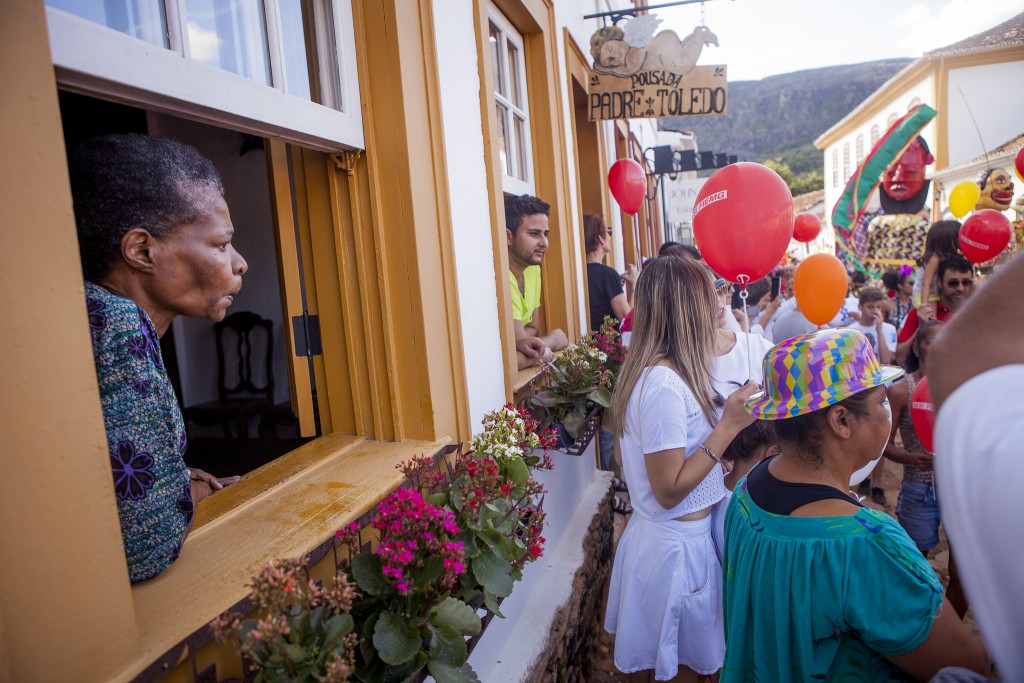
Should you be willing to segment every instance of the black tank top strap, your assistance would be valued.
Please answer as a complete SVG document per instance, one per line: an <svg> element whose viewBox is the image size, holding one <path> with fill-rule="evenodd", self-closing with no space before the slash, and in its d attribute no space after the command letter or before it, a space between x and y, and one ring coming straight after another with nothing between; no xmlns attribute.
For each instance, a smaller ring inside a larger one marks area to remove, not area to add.
<svg viewBox="0 0 1024 683"><path fill-rule="evenodd" d="M773 476L769 471L768 464L773 458L768 458L754 468L747 476L747 490L754 503L762 509L773 514L788 516L799 507L822 500L839 499L863 507L855 498L831 486L816 484L785 482Z"/></svg>

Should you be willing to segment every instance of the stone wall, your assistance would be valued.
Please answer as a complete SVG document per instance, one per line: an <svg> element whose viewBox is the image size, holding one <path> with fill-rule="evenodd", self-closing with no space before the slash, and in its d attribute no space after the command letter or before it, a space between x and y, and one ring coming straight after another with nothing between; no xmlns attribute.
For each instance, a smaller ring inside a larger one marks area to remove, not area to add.
<svg viewBox="0 0 1024 683"><path fill-rule="evenodd" d="M591 655L599 645L599 637L602 626L604 597L611 571L613 554L614 516L612 509L613 492L610 488L587 529L583 542L583 561L573 577L572 590L569 600L557 610L547 642L531 669L531 674L523 680L529 683L575 682L588 680Z"/></svg>

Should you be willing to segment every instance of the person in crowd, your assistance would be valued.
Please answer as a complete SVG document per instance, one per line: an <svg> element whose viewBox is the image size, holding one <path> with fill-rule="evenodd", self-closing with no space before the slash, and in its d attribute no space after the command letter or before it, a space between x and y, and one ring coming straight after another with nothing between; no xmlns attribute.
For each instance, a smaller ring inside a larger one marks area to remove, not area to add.
<svg viewBox="0 0 1024 683"><path fill-rule="evenodd" d="M913 302L920 320L936 319L936 312L933 307L940 299L940 285L941 276L938 272L940 262L961 255L959 244L959 234L961 223L955 220L941 220L932 224L928 232L924 251L917 274L913 291Z"/></svg>
<svg viewBox="0 0 1024 683"><path fill-rule="evenodd" d="M716 504L712 513L715 547L720 561L724 552L724 532L725 516L729 501L738 483L749 473L751 469L765 459L777 455L779 450L778 439L774 428L769 421L755 420L752 424L740 431L722 455L722 460L732 468L725 474L724 481L726 491L724 499Z"/></svg>
<svg viewBox="0 0 1024 683"><path fill-rule="evenodd" d="M673 254L685 258L690 258L697 261L704 260L699 251L695 246L671 241L668 241L663 243L659 249L659 256L663 256Z"/></svg>
<svg viewBox="0 0 1024 683"><path fill-rule="evenodd" d="M240 289L248 264L231 244L234 230L225 201L222 180L212 163L191 147L172 140L136 135L113 135L93 139L80 146L70 159L70 174L91 337L129 576L132 583L154 577L177 559L192 521L195 504L239 477L220 478L185 466L186 435L184 421L162 359L159 341L179 314L221 321Z"/></svg>
<svg viewBox="0 0 1024 683"><path fill-rule="evenodd" d="M982 673L990 669L985 649L944 598L938 577L899 524L887 514L863 507L849 491L882 455L890 436L890 415L884 385L902 375L902 369L879 364L864 334L848 329L828 329L776 344L764 361L765 391L748 399L745 408L757 419L773 420L781 446L780 454L754 467L733 493L725 523L724 600L727 648L721 681L891 681L908 677L926 681L944 666L957 665Z"/></svg>
<svg viewBox="0 0 1024 683"><path fill-rule="evenodd" d="M632 308L633 291L639 271L633 264L627 265L626 273L622 275L602 262L611 249L611 229L606 226L601 214L592 213L583 215L584 237L587 254L587 277L590 313L591 330L597 332L607 315L622 321ZM599 457L602 470L610 470L614 438L610 432L602 428L599 433ZM625 499L615 495L612 502L615 513L626 515L632 513L632 505ZM616 477L612 480L615 492L629 492L626 483Z"/></svg>
<svg viewBox="0 0 1024 683"><path fill-rule="evenodd" d="M828 328L845 327L856 323L860 320L859 297L859 291L864 285L866 278L863 273L858 271L848 275L848 294L844 301L840 310L835 317L828 324ZM855 281L855 276L859 276Z"/></svg>
<svg viewBox="0 0 1024 683"><path fill-rule="evenodd" d="M997 271L982 290L939 332L928 351L928 378L937 415L934 438L936 482L943 513L943 524L957 559L961 579L980 628L1004 681L1024 681L1024 583L1019 579L1024 560L1024 546L1009 529L1024 516L1024 471L1021 467L1021 445L1024 441L1024 401L1020 401L1020 388L1024 382L1024 301L1024 258L1019 255Z"/></svg>
<svg viewBox="0 0 1024 683"><path fill-rule="evenodd" d="M892 363L897 344L897 332L895 327L883 319L882 307L885 297L880 289L869 286L861 288L858 298L860 317L858 321L851 324L847 327L860 331L869 339L875 353L883 364L888 364Z"/></svg>
<svg viewBox="0 0 1024 683"><path fill-rule="evenodd" d="M702 257L697 249L690 245L684 245L680 243L671 241L664 242L659 250L659 258L665 256L675 256L679 258L690 259L697 261L702 261ZM623 346L629 347L630 344L633 326L633 315L631 310L622 321L620 328Z"/></svg>
<svg viewBox="0 0 1024 683"><path fill-rule="evenodd" d="M938 321L927 321L920 326L914 336L910 352L905 363L907 372L906 381L893 383L888 392L893 419L890 440L885 452L886 457L903 465L903 478L896 508L896 515L902 525L921 552L926 553L939 544L939 530L940 514L938 500L935 488L932 452L924 447L911 420L910 397L918 383L924 378L927 370L928 351L932 341L943 324ZM900 435L902 447L895 445L896 433Z"/></svg>
<svg viewBox="0 0 1024 683"><path fill-rule="evenodd" d="M893 269L886 272L883 276L883 283L891 292L890 308L887 318L888 322L897 330L899 330L913 305L912 299L913 295L913 288L916 282L916 277L908 265L898 270Z"/></svg>
<svg viewBox="0 0 1024 683"><path fill-rule="evenodd" d="M696 681L699 674L712 675L720 668L725 649L721 609L721 567L711 541L711 507L725 496L720 456L739 431L753 421L741 406L757 387L752 383L742 386L724 401L713 388L712 379L720 306L709 270L697 261L670 256L654 259L643 268L637 284L633 341L616 385L607 416L615 433L635 509L616 548L604 628L615 635L614 663L622 671L663 680Z"/></svg>
<svg viewBox="0 0 1024 683"><path fill-rule="evenodd" d="M540 265L548 247L550 205L538 198L530 195L506 197L505 209L510 286L517 357L517 364L519 369L551 360L554 352L564 349L569 343L566 334L560 329L554 329L546 334L541 335L538 314L541 304L541 274Z"/></svg>
<svg viewBox="0 0 1024 683"><path fill-rule="evenodd" d="M731 303L732 284L719 277L714 280L718 307L716 318L718 327L715 346L715 360L712 372L712 387L721 396L726 397L749 380L758 384L762 383L762 361L766 352L771 348L772 344L760 334L743 332L735 329L728 323L737 324L730 307Z"/></svg>
<svg viewBox="0 0 1024 683"><path fill-rule="evenodd" d="M587 263L587 277L589 300L591 331L598 331L607 315L621 321L632 308L633 289L640 271L633 264L627 264L625 273L621 275L603 262L606 256L611 250L611 229L606 226L603 217L597 213L585 214L583 221Z"/></svg>
<svg viewBox="0 0 1024 683"><path fill-rule="evenodd" d="M876 355L884 365L892 363L897 345L897 335L896 328L883 320L882 306L885 298L881 290L874 287L862 287L859 296L860 320L848 326L851 329L857 330L867 337ZM861 495L870 495L875 504L884 505L888 503L884 487L885 460L881 459L871 472L869 479L862 482L858 490Z"/></svg>
<svg viewBox="0 0 1024 683"><path fill-rule="evenodd" d="M942 261L938 266L939 290L940 298L934 310L934 319L945 322L966 302L973 290L974 280L974 267L964 256L953 256ZM921 320L917 309L911 309L898 333L897 342L896 361L900 363L905 361L914 335L920 324Z"/></svg>
<svg viewBox="0 0 1024 683"><path fill-rule="evenodd" d="M885 452L886 458L903 464L903 477L895 511L897 518L922 553L926 554L939 543L940 508L935 483L932 452L924 447L911 420L911 397L918 383L926 376L928 351L932 341L944 323L935 320L923 323L915 334L905 365L907 381L895 382L888 390L893 418L890 440ZM948 565L949 579L946 594L958 615L963 619L968 607L951 552ZM897 429L900 435L902 447L895 445Z"/></svg>
<svg viewBox="0 0 1024 683"><path fill-rule="evenodd" d="M850 277L850 292L851 296L858 297L862 289L868 285L868 279L866 274L861 271L855 271Z"/></svg>

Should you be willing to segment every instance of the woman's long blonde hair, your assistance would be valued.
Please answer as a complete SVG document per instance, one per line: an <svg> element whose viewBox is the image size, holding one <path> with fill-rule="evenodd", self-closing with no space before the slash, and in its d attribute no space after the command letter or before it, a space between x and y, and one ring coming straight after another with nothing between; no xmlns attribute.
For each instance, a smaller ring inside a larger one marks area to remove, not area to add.
<svg viewBox="0 0 1024 683"><path fill-rule="evenodd" d="M616 384L609 410L609 418L616 435L620 436L625 432L627 404L645 368L666 361L692 391L704 415L712 425L717 423L717 410L724 402L711 383L712 366L716 341L718 301L710 272L702 263L673 256L655 258L643 267L636 286L632 337L626 360Z"/></svg>

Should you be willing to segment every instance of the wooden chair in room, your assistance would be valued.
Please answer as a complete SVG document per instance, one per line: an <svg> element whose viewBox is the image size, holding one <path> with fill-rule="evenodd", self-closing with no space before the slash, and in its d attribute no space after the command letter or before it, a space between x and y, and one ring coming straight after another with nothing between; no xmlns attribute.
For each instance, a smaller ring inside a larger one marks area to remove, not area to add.
<svg viewBox="0 0 1024 683"><path fill-rule="evenodd" d="M249 439L249 422L255 417L272 421L275 409L274 401L273 358L273 322L252 312L241 311L232 314L214 325L214 331L218 368L217 384L218 388L218 399L188 407L183 411L185 419L201 425L223 424L225 438ZM253 342L260 329L265 337L264 355L266 384L262 386L255 385L252 378L253 362ZM227 386L228 362L225 351L227 331L232 332L236 342L233 346L237 383L233 386Z"/></svg>

